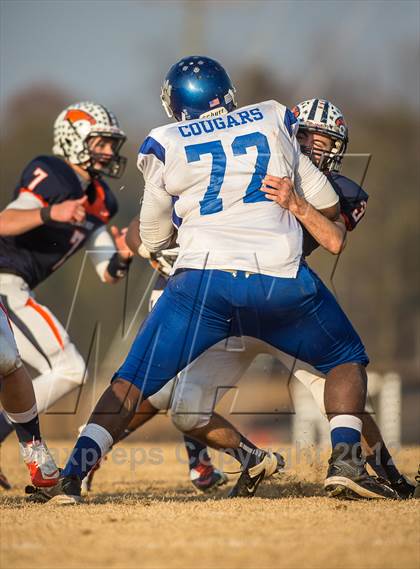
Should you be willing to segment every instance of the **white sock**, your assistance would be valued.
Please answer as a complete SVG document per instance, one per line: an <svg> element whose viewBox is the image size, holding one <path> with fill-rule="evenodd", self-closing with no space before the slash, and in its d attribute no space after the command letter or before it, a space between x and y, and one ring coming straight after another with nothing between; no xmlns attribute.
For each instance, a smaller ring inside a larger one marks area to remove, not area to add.
<svg viewBox="0 0 420 569"><path fill-rule="evenodd" d="M13 423L27 423L33 419L38 415L37 406L36 401L33 406L28 410L24 412L18 413L12 413L5 411L5 413L9 419Z"/></svg>
<svg viewBox="0 0 420 569"><path fill-rule="evenodd" d="M99 447L101 451L101 456L105 455L113 445L113 438L109 432L103 427L97 424L89 423L85 427L80 434L78 438L84 437L88 437L94 441Z"/></svg>

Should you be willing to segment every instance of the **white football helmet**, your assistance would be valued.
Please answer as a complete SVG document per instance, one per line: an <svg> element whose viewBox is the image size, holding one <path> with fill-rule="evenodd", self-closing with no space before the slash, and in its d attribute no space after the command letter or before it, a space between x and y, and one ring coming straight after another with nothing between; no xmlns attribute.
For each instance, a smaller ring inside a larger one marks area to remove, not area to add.
<svg viewBox="0 0 420 569"><path fill-rule="evenodd" d="M82 165L93 177L102 174L116 178L122 176L126 163L126 158L120 156L119 152L126 139L126 134L121 130L116 116L103 106L92 102L78 102L64 109L57 118L54 124L54 138L53 153L64 158L73 164ZM109 137L113 142L113 154L111 158L107 155L91 152L88 143L89 139L96 136ZM93 165L101 163L100 169Z"/></svg>
<svg viewBox="0 0 420 569"><path fill-rule="evenodd" d="M344 119L343 114L340 109L327 100L323 99L309 99L298 104L291 110L299 122L299 130L305 130L318 133L333 139L334 145L330 153L323 153L319 166L320 170L340 171L342 159L348 144L348 127ZM312 148L302 147L302 152L311 158L313 152Z"/></svg>

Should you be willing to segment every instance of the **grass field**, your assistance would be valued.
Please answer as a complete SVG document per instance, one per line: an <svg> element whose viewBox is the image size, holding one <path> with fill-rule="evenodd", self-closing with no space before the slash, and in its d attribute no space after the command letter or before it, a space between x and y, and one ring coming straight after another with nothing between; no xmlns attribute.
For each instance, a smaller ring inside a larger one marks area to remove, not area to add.
<svg viewBox="0 0 420 569"><path fill-rule="evenodd" d="M230 485L211 496L196 495L186 476L185 457L181 448L173 444L159 445L126 443L98 472L94 491L85 505L67 507L26 504L22 489L28 481L25 468L19 461L15 440L9 440L2 448L2 466L15 485L12 491L0 493L1 529L0 569L19 568L171 568L339 568L416 569L420 568L420 501L392 502L345 502L326 498L321 490L325 463L291 460L292 466L282 478L260 486L259 498L225 500ZM414 476L420 456L420 448L401 449L397 461L406 474ZM60 463L70 442L50 442L50 447L58 448ZM134 470L128 459L131 455L139 463ZM232 462L225 469L235 470Z"/></svg>

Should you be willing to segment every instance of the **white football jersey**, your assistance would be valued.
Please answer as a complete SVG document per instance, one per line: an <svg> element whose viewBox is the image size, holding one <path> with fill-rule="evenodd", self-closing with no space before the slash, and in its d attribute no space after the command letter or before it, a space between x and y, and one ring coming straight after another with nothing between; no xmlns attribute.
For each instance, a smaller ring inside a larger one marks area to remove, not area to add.
<svg viewBox="0 0 420 569"><path fill-rule="evenodd" d="M173 268L218 269L240 270L284 277L296 277L302 251L302 230L296 218L287 210L266 198L260 188L265 174L290 178L295 181L295 187L318 209L334 205L338 198L322 173L301 152L295 136L297 124L293 114L284 106L273 100L240 108L228 114L175 123L152 130L140 149L138 166L145 179L145 202L155 198L157 202L170 196L173 202L173 221L178 227L179 256Z"/></svg>

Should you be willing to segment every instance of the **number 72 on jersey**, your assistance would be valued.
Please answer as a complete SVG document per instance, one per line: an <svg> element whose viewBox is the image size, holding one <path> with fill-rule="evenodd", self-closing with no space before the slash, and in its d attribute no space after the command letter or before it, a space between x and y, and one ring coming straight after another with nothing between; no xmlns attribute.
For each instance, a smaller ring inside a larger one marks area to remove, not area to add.
<svg viewBox="0 0 420 569"><path fill-rule="evenodd" d="M185 146L185 151L188 163L200 161L202 155L211 154L212 158L212 166L209 184L203 197L200 203L200 215L207 215L213 214L223 210L223 201L219 196L226 173L226 154L220 139L208 142ZM271 154L269 144L266 136L261 131L238 136L233 141L231 147L234 156L239 157L247 154L249 148L256 147L257 151L257 156L254 171L249 184L243 197L243 203L253 203L267 200L264 195L259 189L266 174Z"/></svg>

